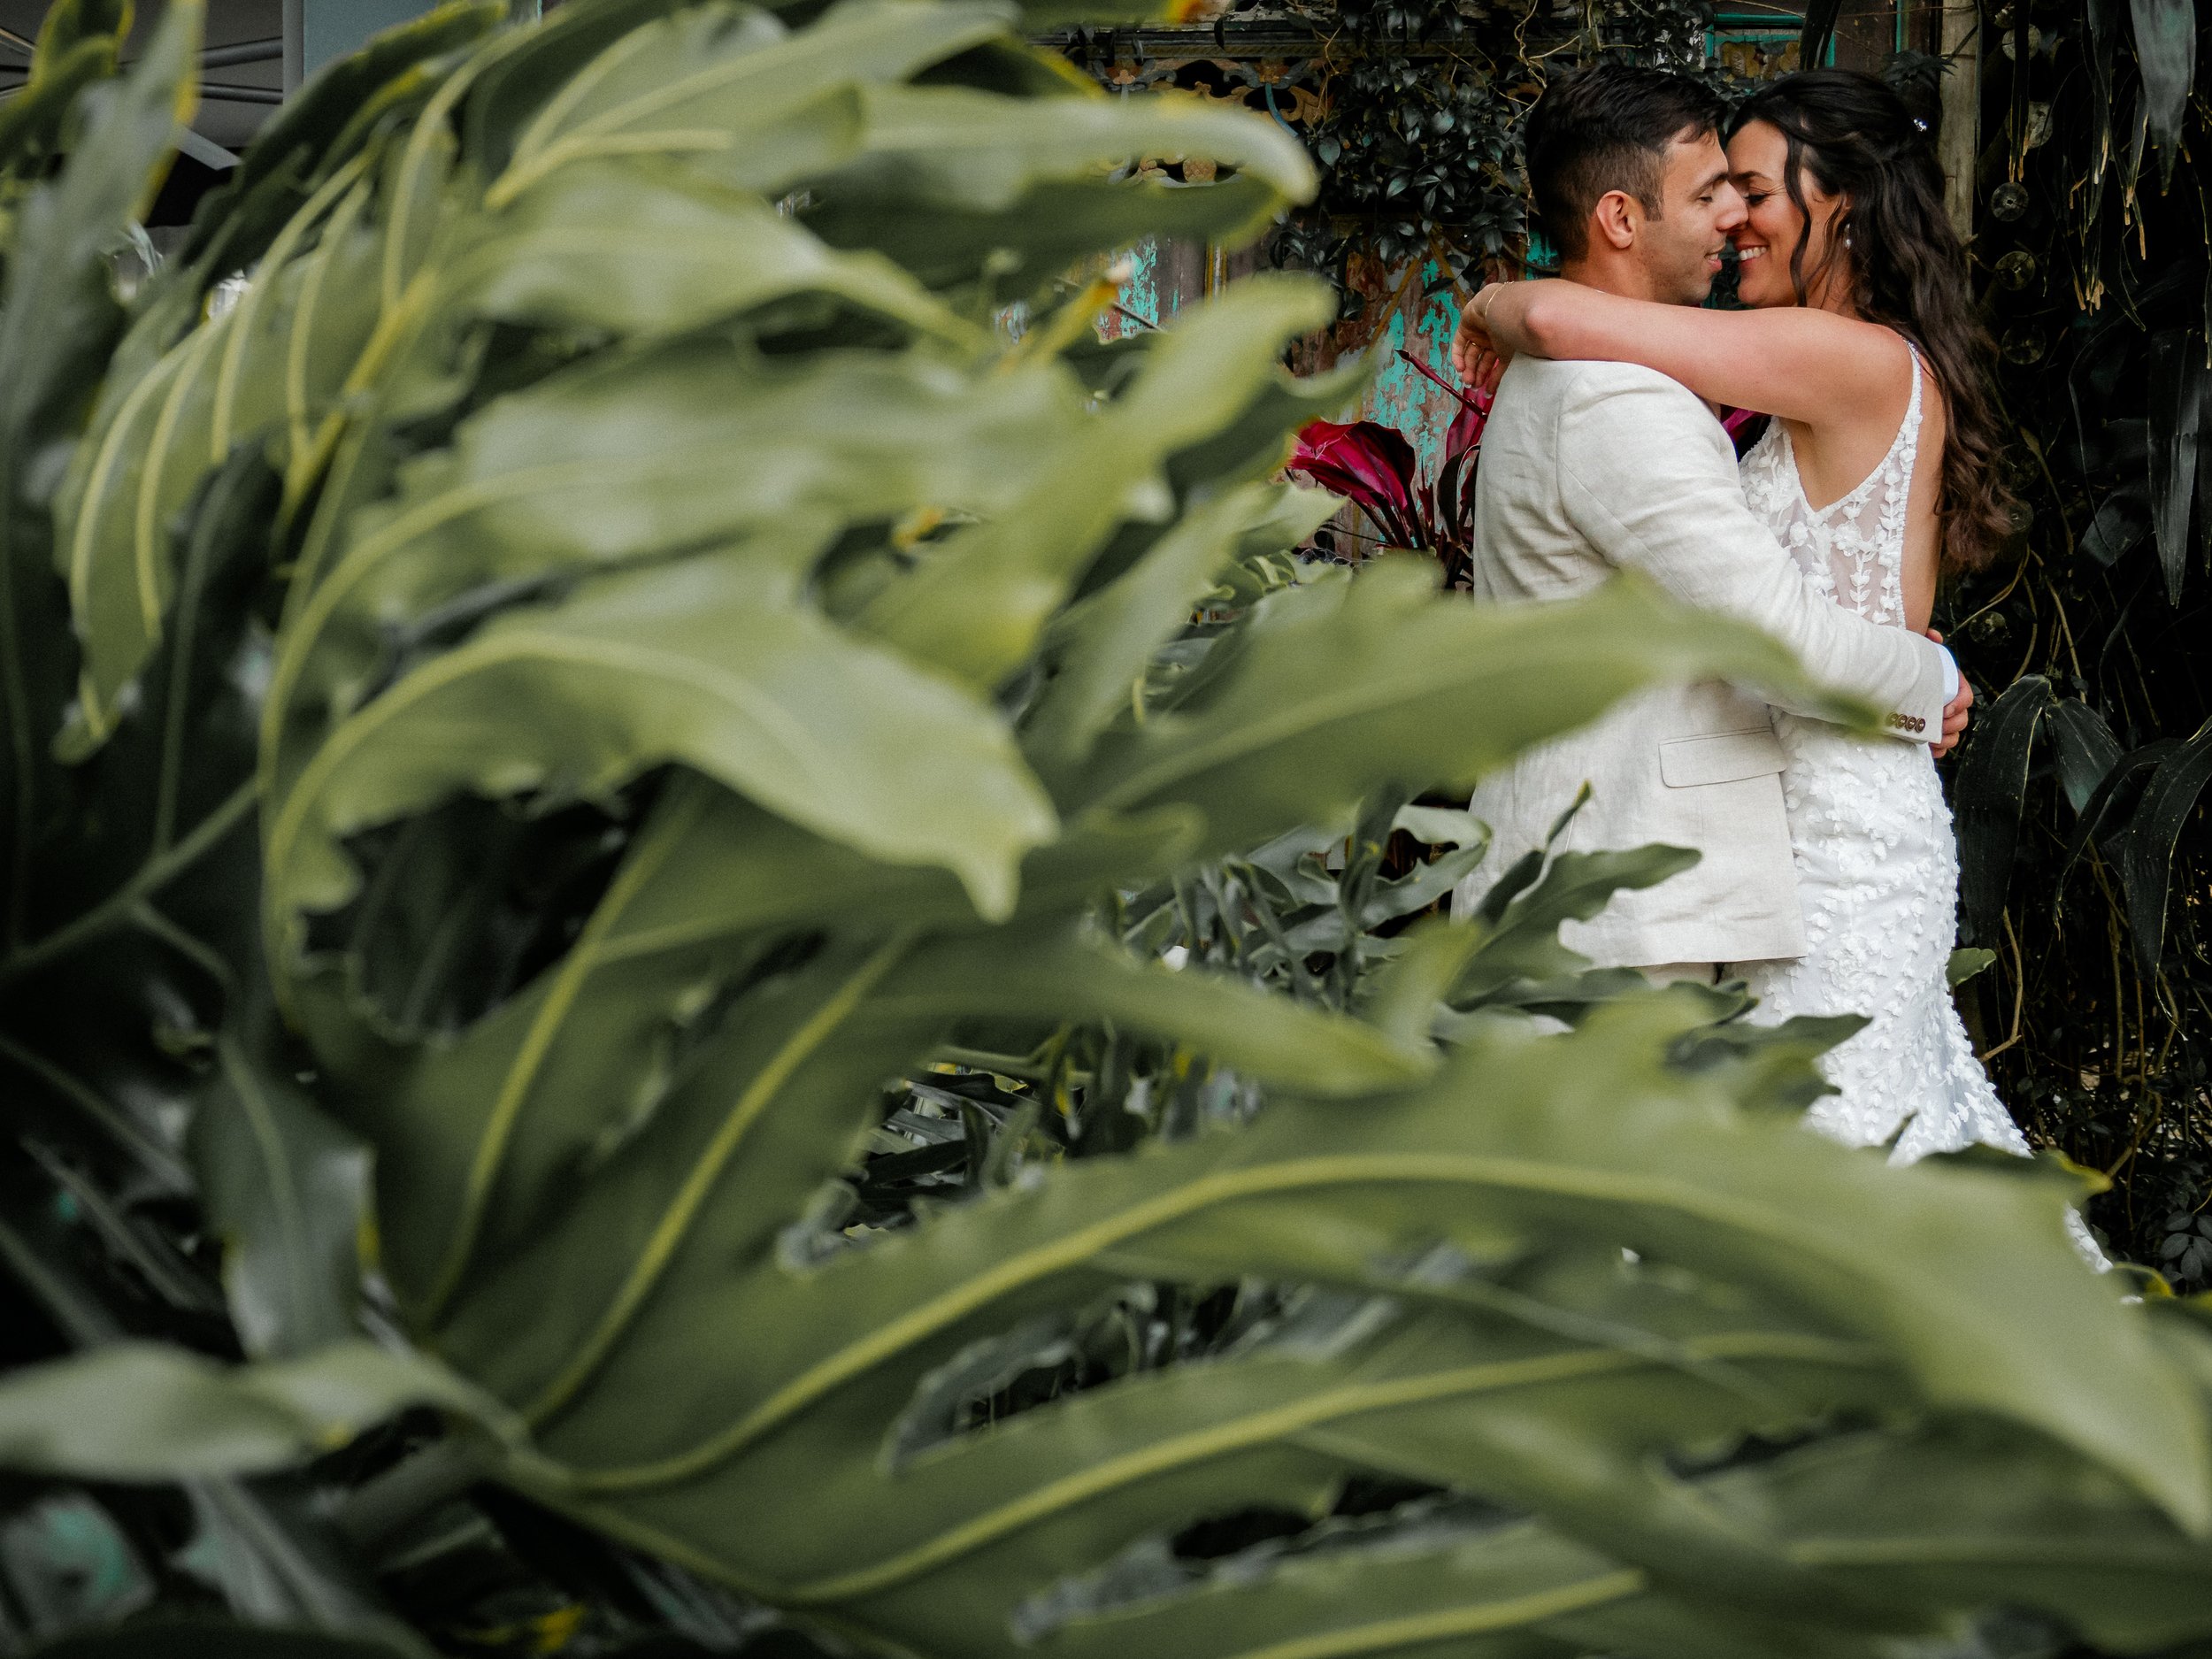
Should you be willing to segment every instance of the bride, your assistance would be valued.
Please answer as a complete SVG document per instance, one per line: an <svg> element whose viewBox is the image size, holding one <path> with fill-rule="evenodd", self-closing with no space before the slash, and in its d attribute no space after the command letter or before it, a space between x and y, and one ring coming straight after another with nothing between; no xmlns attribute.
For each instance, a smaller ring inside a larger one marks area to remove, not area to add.
<svg viewBox="0 0 2212 1659"><path fill-rule="evenodd" d="M1558 280L1490 285L1467 305L1453 349L1462 377L1490 387L1512 354L1633 362L1667 374L1708 399L1774 417L1740 466L1747 499L1822 593L1872 620L1925 632L1939 576L1985 565L2009 530L1984 333L1970 308L1965 254L1943 211L1943 179L1926 135L1893 91L1863 73L1817 69L1788 76L1753 94L1732 116L1726 153L1748 218L1733 234L1744 311L1702 310L1627 299ZM1955 933L1957 860L1950 821L1930 750L1775 711L1771 717L1788 760L1782 778L1809 949L1800 959L1731 964L1761 1000L1760 1018L1859 1012L1871 1021L1823 1063L1836 1090L1810 1110L1816 1126L1852 1145L1891 1143L1900 1163L1978 1141L2024 1156L2030 1148L1977 1061L1949 996L1945 972Z"/></svg>

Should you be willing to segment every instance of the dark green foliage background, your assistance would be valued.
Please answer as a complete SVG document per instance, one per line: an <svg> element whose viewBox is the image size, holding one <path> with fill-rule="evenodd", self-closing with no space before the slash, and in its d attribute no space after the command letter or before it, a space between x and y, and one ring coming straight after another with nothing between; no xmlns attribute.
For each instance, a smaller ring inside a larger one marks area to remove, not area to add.
<svg viewBox="0 0 2212 1659"><path fill-rule="evenodd" d="M1528 230L1521 178L1520 121L1540 90L1545 64L1574 64L1617 55L1701 71L1710 7L1698 0L1624 0L1601 7L1463 7L1452 0L1344 0L1325 16L1329 111L1308 138L1322 179L1315 202L1294 213L1271 245L1277 263L1325 272L1342 282L1348 262L1364 256L1393 269L1408 260L1436 259L1441 275L1479 287L1489 266L1509 267L1523 252Z"/></svg>
<svg viewBox="0 0 2212 1659"><path fill-rule="evenodd" d="M2018 557L1951 595L1948 625L1985 701L1957 779L1969 941L1999 953L1971 994L2001 1089L2034 1138L2111 1174L2116 1185L2090 1212L2122 1248L2194 1290L2212 1278L2212 1113L2204 1094L2212 1025L2212 942L2204 907L2208 847L2199 807L2212 705L2203 660L2212 590L2205 553L2212 511L2195 434L2207 388L2208 241L2204 65L2200 55L2176 145L2160 146L2142 68L2146 23L2167 85L2190 67L2192 8L2069 0L1983 11L1983 135L1972 249L1977 287L2002 353L2002 394L2017 429L2012 478L2032 512Z"/></svg>

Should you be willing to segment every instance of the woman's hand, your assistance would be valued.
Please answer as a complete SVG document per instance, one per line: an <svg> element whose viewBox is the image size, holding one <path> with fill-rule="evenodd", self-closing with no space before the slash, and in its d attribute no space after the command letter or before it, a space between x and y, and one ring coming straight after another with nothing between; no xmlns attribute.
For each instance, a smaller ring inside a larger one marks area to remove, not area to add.
<svg viewBox="0 0 2212 1659"><path fill-rule="evenodd" d="M1494 283L1486 285L1462 310L1451 348L1452 366L1463 383L1484 393L1493 393L1513 353L1501 346L1488 327L1490 309L1509 284Z"/></svg>

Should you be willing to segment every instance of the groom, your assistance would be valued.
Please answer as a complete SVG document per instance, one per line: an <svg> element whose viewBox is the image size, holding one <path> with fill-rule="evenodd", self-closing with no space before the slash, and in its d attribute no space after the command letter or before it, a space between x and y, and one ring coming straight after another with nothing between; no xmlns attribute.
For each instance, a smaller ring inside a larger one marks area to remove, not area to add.
<svg viewBox="0 0 2212 1659"><path fill-rule="evenodd" d="M1895 737L1947 748L1963 726L1970 696L1947 652L1923 636L1870 622L1817 595L1744 500L1731 443L1709 409L1679 383L1637 365L1520 357L1503 374L1485 434L1476 494L1474 593L1488 602L1551 601L1586 593L1622 569L1638 570L1681 600L1750 623L1789 646L1815 680L1876 705ZM1458 895L1455 909L1471 911L1495 874L1535 846L1586 780L1595 792L1563 841L1578 848L1625 848L1657 841L1699 849L1699 864L1653 888L1620 894L1596 919L1563 929L1562 940L1602 965L1640 967L1657 978L1716 979L1721 964L1802 956L1806 946L1781 781L1785 758L1760 696L1710 681L1644 692L1588 726L1530 753L1479 786L1471 807L1496 835L1492 857ZM1529 118L1525 148L1533 206L1569 280L1625 296L1694 305L1706 299L1729 233L1747 216L1718 138L1723 104L1700 82L1651 69L1608 65L1553 83Z"/></svg>

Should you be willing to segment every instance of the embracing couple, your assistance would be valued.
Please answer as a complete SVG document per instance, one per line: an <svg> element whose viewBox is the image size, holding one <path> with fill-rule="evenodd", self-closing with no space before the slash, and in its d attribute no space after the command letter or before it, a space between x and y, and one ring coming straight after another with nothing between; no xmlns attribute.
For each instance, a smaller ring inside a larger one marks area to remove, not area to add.
<svg viewBox="0 0 2212 1659"><path fill-rule="evenodd" d="M2008 528L1985 354L1932 143L1897 96L1870 76L1823 69L1771 82L1730 111L1700 82L1648 69L1609 65L1554 83L1531 114L1525 147L1534 210L1560 257L1560 279L1486 286L1465 308L1453 354L1462 377L1495 389L1477 488L1474 591L1487 601L1548 601L1590 590L1617 569L1640 570L1681 600L1752 623L1792 648L1815 680L1882 710L1889 736L1860 735L1717 682L1648 692L1483 783L1472 805L1497 835L1495 871L1534 847L1586 780L1595 790L1564 844L1619 848L1661 841L1700 850L1697 866L1562 934L1601 964L1640 967L1655 978L1747 980L1763 1019L1856 1012L1871 1022L1824 1063L1836 1091L1811 1109L1816 1126L1854 1145L1893 1144L1901 1162L1979 1141L2024 1156L2029 1148L1978 1063L1949 997L1946 971L1955 933L1957 866L1951 823L1933 762L1962 731L1971 695L1929 626L1939 576L1986 564ZM1716 406L1772 417L1739 467ZM1701 309L1731 241L1739 257L1740 311Z"/></svg>

